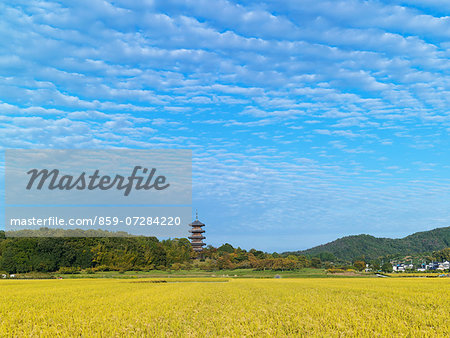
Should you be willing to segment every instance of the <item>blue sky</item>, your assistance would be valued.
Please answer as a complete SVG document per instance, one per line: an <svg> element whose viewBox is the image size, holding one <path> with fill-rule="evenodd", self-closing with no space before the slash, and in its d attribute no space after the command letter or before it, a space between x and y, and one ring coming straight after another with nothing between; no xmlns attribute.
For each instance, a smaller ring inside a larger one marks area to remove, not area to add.
<svg viewBox="0 0 450 338"><path fill-rule="evenodd" d="M346 235L364 233L389 237L397 237L450 224L450 75L450 2L428 0L392 1L321 0L251 1L196 0L172 1L27 1L3 1L0 6L0 137L1 148L188 148L193 150L193 201L207 227L207 242L216 245L227 242L249 249L253 247L270 251L302 249Z"/></svg>

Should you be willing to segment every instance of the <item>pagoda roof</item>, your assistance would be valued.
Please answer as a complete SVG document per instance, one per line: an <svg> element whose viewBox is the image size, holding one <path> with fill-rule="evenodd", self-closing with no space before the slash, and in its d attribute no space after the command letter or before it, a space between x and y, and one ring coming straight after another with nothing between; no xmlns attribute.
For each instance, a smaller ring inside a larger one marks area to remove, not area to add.
<svg viewBox="0 0 450 338"><path fill-rule="evenodd" d="M195 247L202 246L206 245L206 243L200 242L195 242L190 244L192 245L190 246Z"/></svg>
<svg viewBox="0 0 450 338"><path fill-rule="evenodd" d="M205 224L201 222L197 219L196 220L188 225L193 226L198 226L202 227L200 226L205 226Z"/></svg>
<svg viewBox="0 0 450 338"><path fill-rule="evenodd" d="M190 236L187 238L194 240L202 240L206 238L207 237L201 236Z"/></svg>
<svg viewBox="0 0 450 338"><path fill-rule="evenodd" d="M206 231L200 228L201 229L198 229L195 228L190 230L187 232L194 233L203 233Z"/></svg>

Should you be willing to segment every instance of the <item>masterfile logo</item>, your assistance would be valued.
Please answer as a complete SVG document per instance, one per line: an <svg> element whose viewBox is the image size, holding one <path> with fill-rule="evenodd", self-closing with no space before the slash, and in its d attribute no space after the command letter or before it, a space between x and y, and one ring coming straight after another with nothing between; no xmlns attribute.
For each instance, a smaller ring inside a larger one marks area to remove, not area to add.
<svg viewBox="0 0 450 338"><path fill-rule="evenodd" d="M176 149L152 150L130 150L126 149L108 150L39 150L7 149L6 154L6 165L5 169L6 179L6 204L60 204L64 205L97 204L160 205L165 204L190 205L192 197L192 155L190 150Z"/></svg>
<svg viewBox="0 0 450 338"><path fill-rule="evenodd" d="M31 177L25 189L31 190L36 181L35 189L41 190L46 183L49 190L73 190L71 189L82 190L86 189L91 190L99 189L102 190L109 190L114 188L124 191L124 196L128 196L133 188L137 190L148 190L152 189L159 190L163 190L169 187L169 183L166 184L166 177L162 175L155 176L156 168L149 169L139 166L135 166L130 176L126 177L119 175L112 177L108 175L100 176L100 171L96 170L91 176L83 172L77 177L70 175L60 175L59 169L54 169L50 171L46 169L33 169L27 172ZM141 168L143 173L146 177L137 175Z"/></svg>
<svg viewBox="0 0 450 338"><path fill-rule="evenodd" d="M7 234L16 234L21 231L36 230L42 227L60 230L82 229L87 230L98 229L110 232L124 232L130 235L147 235L161 237L186 237L188 224L191 218L192 188L192 155L190 150L171 149L167 150L131 150L127 149L109 150L38 150L6 149L5 182L6 204L5 209Z"/></svg>

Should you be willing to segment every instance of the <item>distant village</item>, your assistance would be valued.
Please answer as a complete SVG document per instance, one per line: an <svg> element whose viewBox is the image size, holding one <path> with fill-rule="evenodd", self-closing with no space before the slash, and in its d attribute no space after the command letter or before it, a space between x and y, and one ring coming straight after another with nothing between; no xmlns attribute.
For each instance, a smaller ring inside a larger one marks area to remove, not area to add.
<svg viewBox="0 0 450 338"><path fill-rule="evenodd" d="M421 272L428 271L440 271L449 270L450 268L450 263L449 261L445 261L443 262L439 262L423 263L419 265L415 265L411 263L407 263L391 262L393 269L393 271L397 272L412 271L417 271Z"/></svg>

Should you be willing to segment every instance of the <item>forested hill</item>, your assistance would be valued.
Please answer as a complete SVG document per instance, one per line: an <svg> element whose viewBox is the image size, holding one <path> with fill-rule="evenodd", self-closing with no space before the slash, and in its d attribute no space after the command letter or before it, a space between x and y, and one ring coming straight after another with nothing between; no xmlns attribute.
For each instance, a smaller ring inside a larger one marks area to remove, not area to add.
<svg viewBox="0 0 450 338"><path fill-rule="evenodd" d="M445 227L423 232L418 232L400 239L383 238L379 238L369 235L359 235L343 237L329 243L314 247L310 249L291 253L298 255L317 256L332 255L336 258L342 260L351 260L363 258L368 259L374 259L388 255L410 255L436 251L450 246L450 227Z"/></svg>

